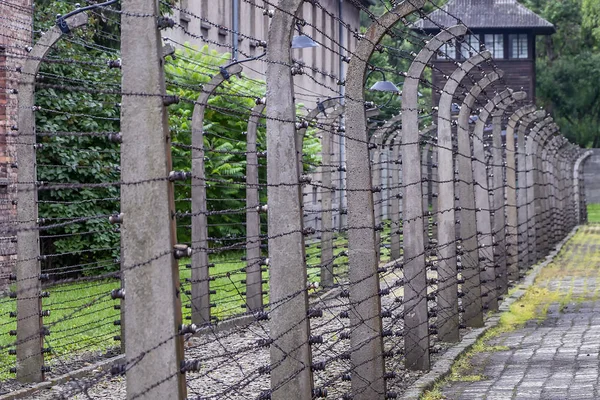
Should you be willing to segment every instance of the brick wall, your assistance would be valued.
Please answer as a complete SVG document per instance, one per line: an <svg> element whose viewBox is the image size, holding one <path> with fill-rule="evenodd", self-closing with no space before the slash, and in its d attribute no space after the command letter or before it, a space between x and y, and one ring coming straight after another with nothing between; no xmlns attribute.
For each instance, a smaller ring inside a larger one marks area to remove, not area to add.
<svg viewBox="0 0 600 400"><path fill-rule="evenodd" d="M18 108L17 92L19 75L18 67L23 64L23 57L26 53L25 47L31 45L31 0L13 0L0 3L1 31L6 34L0 35L0 293L6 290L9 276L14 268L16 259L16 240L13 229L16 218L16 192L17 170L14 166L16 162L16 150L12 127L17 126Z"/></svg>

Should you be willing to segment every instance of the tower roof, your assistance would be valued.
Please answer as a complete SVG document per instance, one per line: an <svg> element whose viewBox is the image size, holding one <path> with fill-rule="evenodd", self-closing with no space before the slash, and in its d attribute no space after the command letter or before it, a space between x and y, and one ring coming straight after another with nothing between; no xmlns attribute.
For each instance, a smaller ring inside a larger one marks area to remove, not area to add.
<svg viewBox="0 0 600 400"><path fill-rule="evenodd" d="M436 32L440 30L439 25L446 27L457 24L457 18L464 24L470 28L479 30L484 29L504 30L515 29L531 29L537 34L551 34L555 32L554 25L544 19L515 0L450 0L446 5L430 14L427 20L422 19L416 22L414 26L429 32Z"/></svg>

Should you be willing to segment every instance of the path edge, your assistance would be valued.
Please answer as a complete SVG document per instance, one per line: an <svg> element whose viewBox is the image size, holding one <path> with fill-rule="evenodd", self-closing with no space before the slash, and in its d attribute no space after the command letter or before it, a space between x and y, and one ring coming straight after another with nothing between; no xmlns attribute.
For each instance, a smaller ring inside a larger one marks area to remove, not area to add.
<svg viewBox="0 0 600 400"><path fill-rule="evenodd" d="M540 271L554 260L563 247L575 234L583 225L580 225L573 228L569 234L559 242L549 254L541 261L534 265L530 272L517 284L513 293L502 301L497 312L487 318L483 327L474 329L463 337L461 341L447 350L433 366L429 372L420 378L407 390L400 396L400 400L418 400L426 391L431 389L437 382L443 379L450 374L452 366L457 358L469 350L476 342L481 337L489 330L495 327L499 324L501 314L509 310L511 305L522 297L526 291L534 282Z"/></svg>

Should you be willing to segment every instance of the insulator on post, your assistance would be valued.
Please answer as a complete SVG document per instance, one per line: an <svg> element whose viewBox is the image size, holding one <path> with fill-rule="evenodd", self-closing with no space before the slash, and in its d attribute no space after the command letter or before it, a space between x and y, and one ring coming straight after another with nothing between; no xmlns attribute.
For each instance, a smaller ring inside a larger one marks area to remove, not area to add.
<svg viewBox="0 0 600 400"><path fill-rule="evenodd" d="M180 364L180 372L182 373L199 371L202 367L201 362L200 360L182 360Z"/></svg>
<svg viewBox="0 0 600 400"><path fill-rule="evenodd" d="M126 372L126 364L117 364L112 366L110 371L111 375L115 376L120 375L124 375Z"/></svg>
<svg viewBox="0 0 600 400"><path fill-rule="evenodd" d="M122 137L121 133L110 133L109 135L108 133L107 139L111 142L119 144L122 143Z"/></svg>
<svg viewBox="0 0 600 400"><path fill-rule="evenodd" d="M323 388L317 388L312 390L312 397L315 398L326 398L328 394L327 389Z"/></svg>
<svg viewBox="0 0 600 400"><path fill-rule="evenodd" d="M193 252L192 248L184 244L177 244L174 246L174 250L173 254L175 259L179 259L191 256Z"/></svg>
<svg viewBox="0 0 600 400"><path fill-rule="evenodd" d="M312 363L311 368L312 371L324 371L326 368L326 363L323 361L319 361L321 362L316 362Z"/></svg>
<svg viewBox="0 0 600 400"><path fill-rule="evenodd" d="M162 16L157 18L157 25L158 29L163 29L172 28L175 26L175 22L173 19L166 17L162 17Z"/></svg>
<svg viewBox="0 0 600 400"><path fill-rule="evenodd" d="M40 317L49 317L51 312L49 311L51 310L41 310L40 313Z"/></svg>
<svg viewBox="0 0 600 400"><path fill-rule="evenodd" d="M168 180L171 182L180 181L184 181L192 177L192 173L191 172L179 171L172 171L169 173Z"/></svg>
<svg viewBox="0 0 600 400"><path fill-rule="evenodd" d="M316 318L323 317L323 310L321 309L309 309L307 314L308 318Z"/></svg>
<svg viewBox="0 0 600 400"><path fill-rule="evenodd" d="M121 60L119 57L118 59L112 60L108 60L107 63L108 67L112 69L113 68L118 68L120 69L122 65Z"/></svg>
<svg viewBox="0 0 600 400"><path fill-rule="evenodd" d="M180 102L180 98L178 96L172 95L167 95L163 97L163 105L165 106L169 106L174 104L178 104Z"/></svg>
<svg viewBox="0 0 600 400"><path fill-rule="evenodd" d="M113 289L111 292L111 297L113 300L120 299L125 299L125 290L124 288L120 288L118 289Z"/></svg>
<svg viewBox="0 0 600 400"><path fill-rule="evenodd" d="M320 344L324 343L324 340L322 336L320 335L316 335L314 336L310 336L309 340L309 344Z"/></svg>
<svg viewBox="0 0 600 400"><path fill-rule="evenodd" d="M123 213L117 213L119 214L114 214L110 216L109 217L109 222L112 224L119 224L123 223Z"/></svg>

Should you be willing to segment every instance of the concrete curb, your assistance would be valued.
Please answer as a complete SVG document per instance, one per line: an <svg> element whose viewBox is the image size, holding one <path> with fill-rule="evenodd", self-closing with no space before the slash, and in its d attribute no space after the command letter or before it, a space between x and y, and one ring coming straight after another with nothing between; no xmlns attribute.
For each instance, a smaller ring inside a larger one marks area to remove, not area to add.
<svg viewBox="0 0 600 400"><path fill-rule="evenodd" d="M68 373L46 381L42 382L30 387L17 390L5 395L0 396L0 400L9 400L26 398L34 393L44 389L48 389L57 385L63 384L69 381L87 376L92 374L98 370L108 370L117 363L125 359L125 355L120 355L80 369Z"/></svg>
<svg viewBox="0 0 600 400"><path fill-rule="evenodd" d="M540 262L534 266L530 273L516 286L516 290L500 304L498 312L495 313L486 320L484 327L475 329L464 336L461 342L450 348L443 355L434 365L429 372L417 380L410 389L406 390L399 399L404 400L418 400L424 392L432 388L436 382L446 377L450 372L452 366L457 358L471 348L476 342L481 337L490 329L496 327L500 320L500 315L504 312L508 311L511 305L522 297L530 286L534 283L535 279L541 270L554 260L554 259L568 240L570 240L581 226L577 226L545 257L544 261Z"/></svg>

